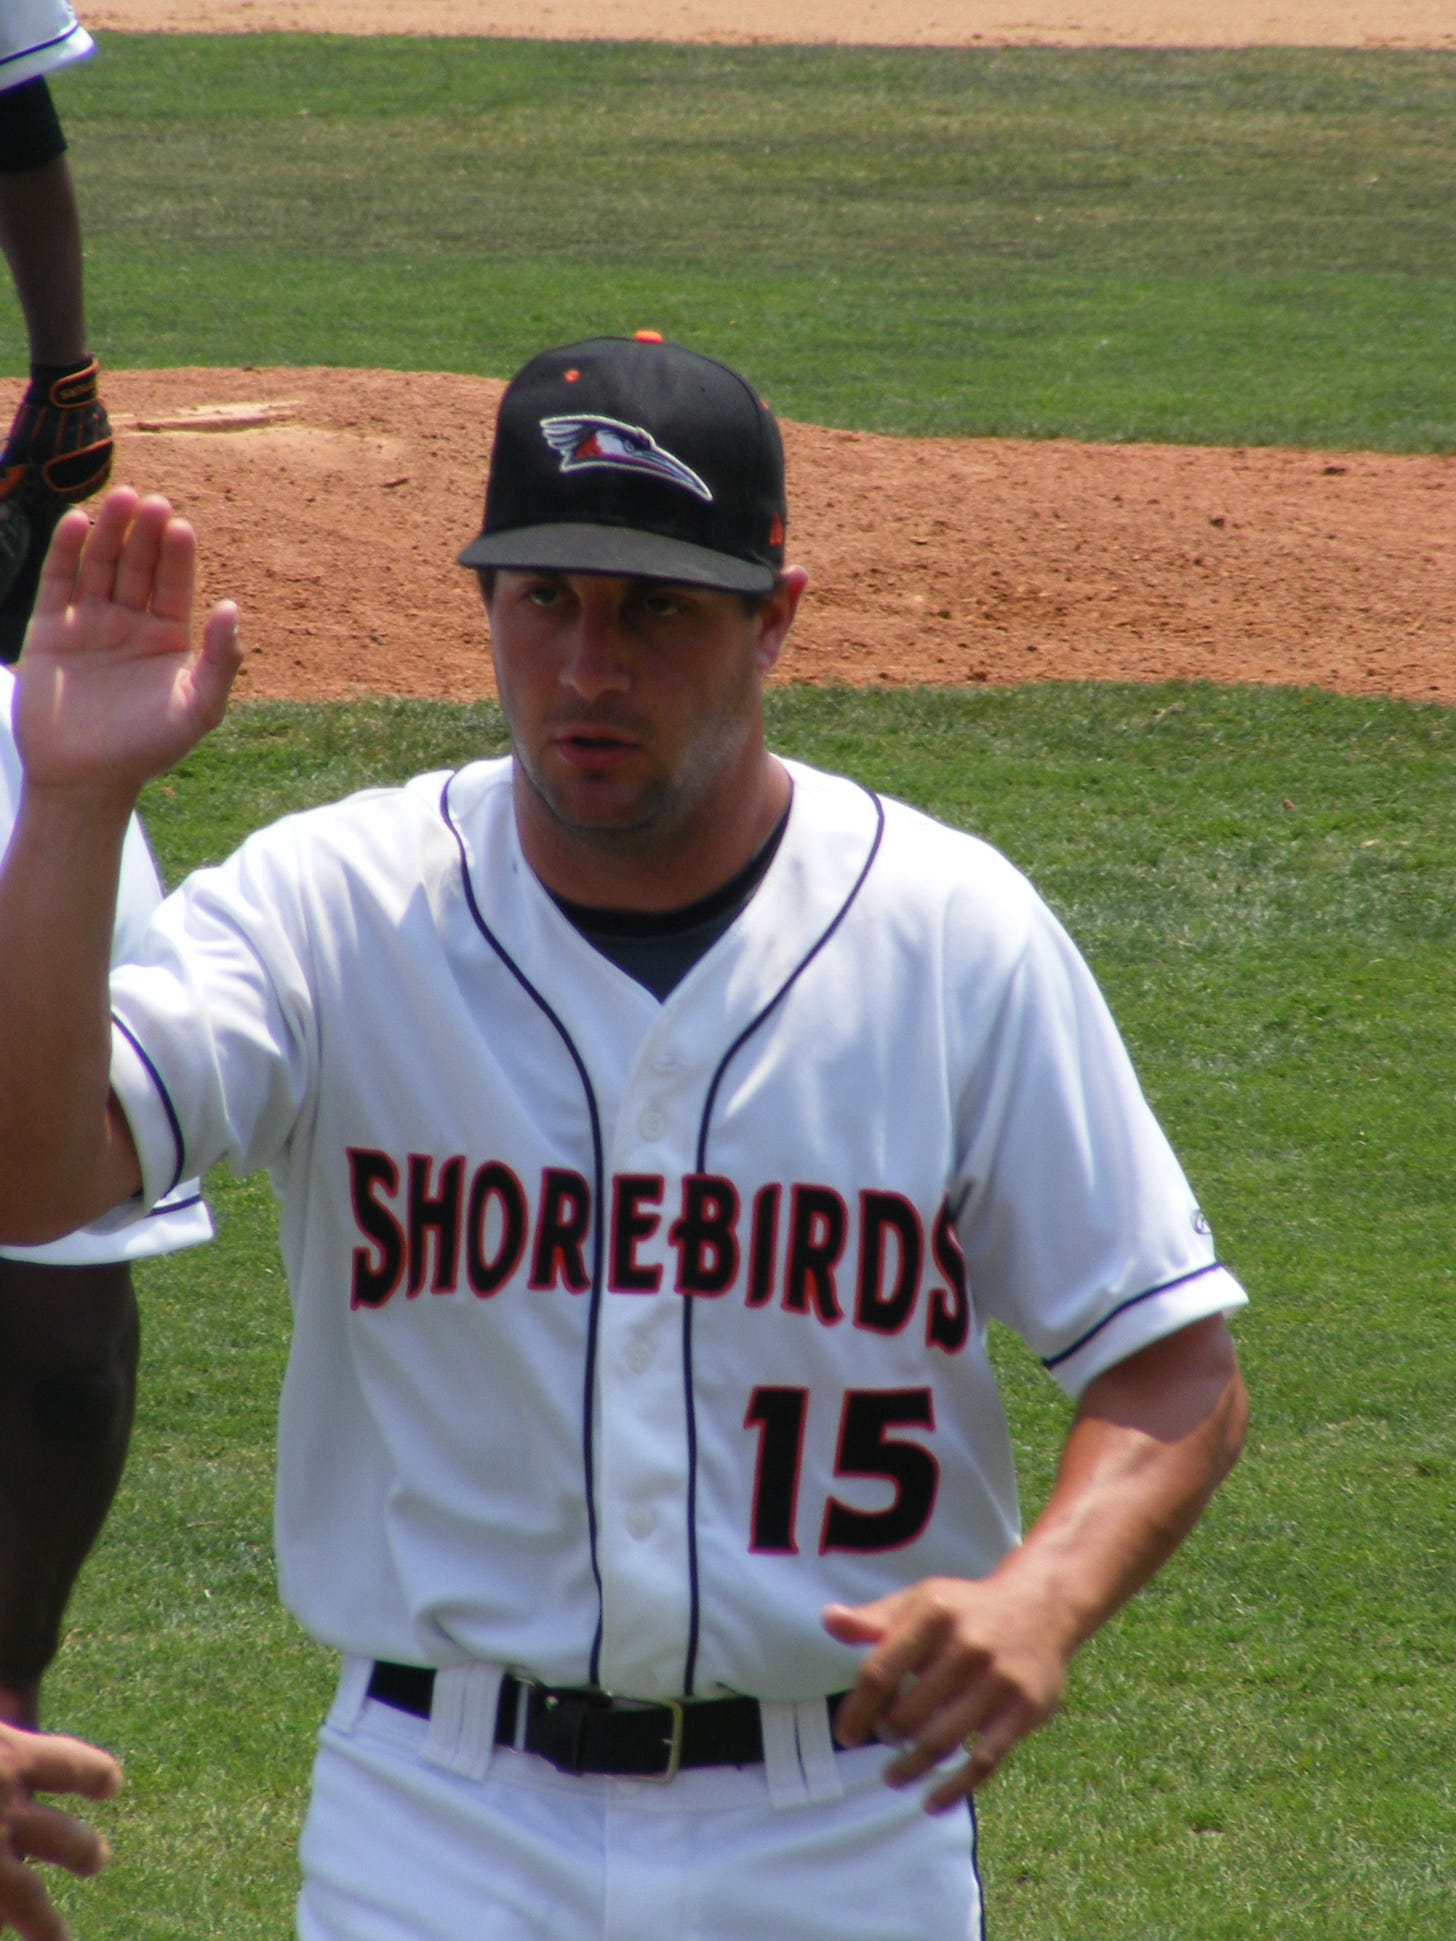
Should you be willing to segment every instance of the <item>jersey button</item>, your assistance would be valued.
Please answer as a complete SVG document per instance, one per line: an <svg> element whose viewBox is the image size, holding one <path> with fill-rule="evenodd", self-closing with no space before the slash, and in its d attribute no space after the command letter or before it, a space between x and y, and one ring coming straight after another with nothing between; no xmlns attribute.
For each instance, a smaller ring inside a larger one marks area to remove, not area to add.
<svg viewBox="0 0 1456 1941"><path fill-rule="evenodd" d="M661 1137L665 1129L666 1122L663 1114L655 1108L648 1107L641 1115L638 1123L640 1133L645 1139L655 1141Z"/></svg>
<svg viewBox="0 0 1456 1941"><path fill-rule="evenodd" d="M650 1366L654 1358L654 1351L650 1342L641 1339L631 1342L626 1354L627 1365L632 1372L642 1373Z"/></svg>
<svg viewBox="0 0 1456 1941"><path fill-rule="evenodd" d="M675 1049L665 1047L656 1051L651 1060L651 1067L654 1071L665 1073L677 1070L680 1065L680 1056Z"/></svg>
<svg viewBox="0 0 1456 1941"><path fill-rule="evenodd" d="M643 1540L650 1535L655 1525L655 1516L651 1509L644 1506L639 1506L631 1511L627 1519L627 1531L634 1539Z"/></svg>

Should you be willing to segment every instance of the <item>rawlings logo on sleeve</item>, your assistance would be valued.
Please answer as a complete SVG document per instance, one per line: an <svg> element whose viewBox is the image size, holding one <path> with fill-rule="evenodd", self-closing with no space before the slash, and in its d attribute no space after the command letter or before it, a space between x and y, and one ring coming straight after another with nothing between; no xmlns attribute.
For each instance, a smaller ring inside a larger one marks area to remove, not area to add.
<svg viewBox="0 0 1456 1941"><path fill-rule="evenodd" d="M610 1180L606 1241L606 1291L617 1294L740 1299L747 1308L776 1307L831 1327L844 1323L883 1334L900 1334L920 1317L928 1344L952 1354L964 1347L971 1323L965 1263L947 1205L928 1227L918 1208L901 1194L863 1190L854 1203L826 1184L774 1182L760 1187L747 1203L731 1180L707 1173L684 1177L669 1204L667 1182L659 1175L623 1174ZM351 1301L354 1308L380 1308L402 1291L406 1299L465 1291L488 1300L512 1283L532 1291L587 1292L593 1196L586 1178L570 1169L546 1169L531 1189L501 1160L470 1167L464 1156L409 1155L402 1163L380 1150L349 1149L350 1201L361 1242L352 1255Z"/></svg>

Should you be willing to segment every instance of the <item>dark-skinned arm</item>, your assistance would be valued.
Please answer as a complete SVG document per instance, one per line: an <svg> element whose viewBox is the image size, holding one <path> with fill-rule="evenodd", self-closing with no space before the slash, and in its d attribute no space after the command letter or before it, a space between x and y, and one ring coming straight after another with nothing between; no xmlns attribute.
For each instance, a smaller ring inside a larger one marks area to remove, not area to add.
<svg viewBox="0 0 1456 1941"><path fill-rule="evenodd" d="M125 1263L62 1267L0 1258L0 1721L29 1728L38 1725L40 1679L58 1649L63 1616L74 1582L110 1507L125 1462L134 1408L139 1333L130 1269Z"/></svg>

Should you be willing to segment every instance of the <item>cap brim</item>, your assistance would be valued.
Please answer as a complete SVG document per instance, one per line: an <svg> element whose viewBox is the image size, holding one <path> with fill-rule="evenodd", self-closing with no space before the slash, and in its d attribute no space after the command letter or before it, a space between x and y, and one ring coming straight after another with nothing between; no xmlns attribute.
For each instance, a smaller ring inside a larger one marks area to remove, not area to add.
<svg viewBox="0 0 1456 1941"><path fill-rule="evenodd" d="M555 523L479 535L457 557L462 566L560 572L577 572L638 577L754 595L771 591L779 578L775 568L649 532L593 524Z"/></svg>

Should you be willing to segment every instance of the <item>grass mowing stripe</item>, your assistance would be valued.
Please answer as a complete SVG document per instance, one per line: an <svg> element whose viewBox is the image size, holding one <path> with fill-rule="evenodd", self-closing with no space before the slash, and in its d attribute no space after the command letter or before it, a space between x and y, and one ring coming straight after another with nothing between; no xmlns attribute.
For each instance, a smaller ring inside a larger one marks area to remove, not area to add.
<svg viewBox="0 0 1456 1941"><path fill-rule="evenodd" d="M993 1930L1026 1941L1249 1941L1402 1941L1456 1931L1456 1716L1443 1698L1456 1638L1448 1575L1456 1538L1456 1425L1448 1184L1456 1114L1449 1050L1456 1028L1450 957L1456 898L1456 712L1289 690L1051 685L1014 691L776 689L768 707L776 747L855 775L992 839L1038 881L1087 951L1228 1258L1255 1298L1237 1328L1255 1404L1249 1453L1184 1556L1079 1659L1061 1718L1014 1759L981 1804ZM149 1936L274 1941L291 1919L293 1838L329 1667L273 1607L267 1545L273 1403L288 1327L266 1187L211 1180L221 1231L214 1247L145 1269L143 1417L121 1504L85 1577L49 1702L55 1723L95 1733L128 1754L132 1788L104 1817L120 1856L107 1876L62 1892L86 1941ZM148 797L145 814L167 879L228 849L252 823L352 789L502 747L496 708L389 702L337 707L247 706ZM1066 1406L1018 1343L995 1338L1030 1507L1046 1491Z"/></svg>
<svg viewBox="0 0 1456 1941"><path fill-rule="evenodd" d="M68 78L63 104L86 209L93 331L113 363L347 363L507 373L543 341L652 323L750 367L788 416L895 431L1317 444L1420 450L1456 446L1456 377L1447 351L1456 322L1456 58L1443 54L745 48L114 35L91 68Z"/></svg>

